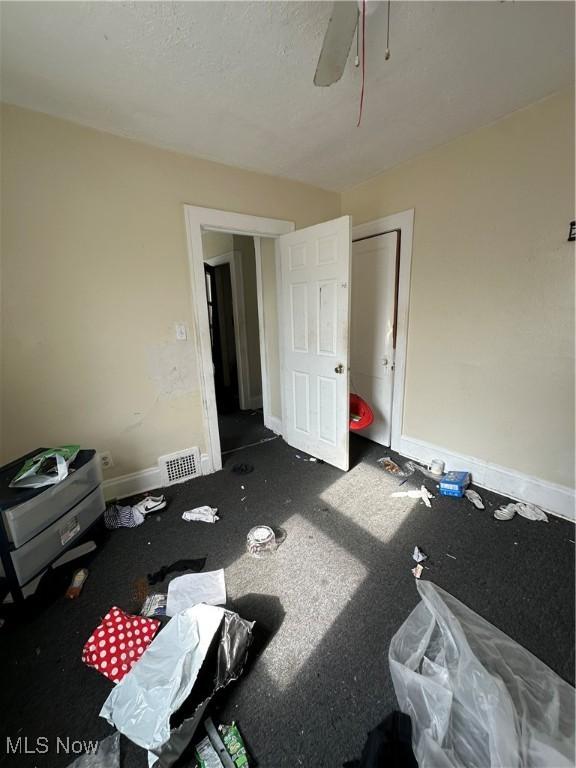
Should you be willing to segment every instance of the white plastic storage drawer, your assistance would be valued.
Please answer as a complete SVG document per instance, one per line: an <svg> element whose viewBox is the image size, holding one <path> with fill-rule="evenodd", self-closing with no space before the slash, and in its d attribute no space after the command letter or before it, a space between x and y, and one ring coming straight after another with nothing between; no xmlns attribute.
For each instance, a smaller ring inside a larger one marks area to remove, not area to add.
<svg viewBox="0 0 576 768"><path fill-rule="evenodd" d="M15 547L20 547L46 528L94 490L102 481L101 464L95 451L81 451L81 465L61 482L42 490L42 492L25 501L2 512L8 539Z"/></svg>
<svg viewBox="0 0 576 768"><path fill-rule="evenodd" d="M10 552L19 583L22 585L37 574L59 556L73 540L77 538L101 515L105 508L103 489L99 486L68 512L50 526L30 540L16 551Z"/></svg>

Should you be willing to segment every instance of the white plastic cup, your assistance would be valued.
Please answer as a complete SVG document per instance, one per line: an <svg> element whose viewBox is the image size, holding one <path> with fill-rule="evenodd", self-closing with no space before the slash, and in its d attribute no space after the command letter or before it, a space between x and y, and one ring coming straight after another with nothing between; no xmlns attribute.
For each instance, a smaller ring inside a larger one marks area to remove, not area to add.
<svg viewBox="0 0 576 768"><path fill-rule="evenodd" d="M445 467L445 463L441 460L433 459L429 466L429 470L434 474L440 476L444 474Z"/></svg>

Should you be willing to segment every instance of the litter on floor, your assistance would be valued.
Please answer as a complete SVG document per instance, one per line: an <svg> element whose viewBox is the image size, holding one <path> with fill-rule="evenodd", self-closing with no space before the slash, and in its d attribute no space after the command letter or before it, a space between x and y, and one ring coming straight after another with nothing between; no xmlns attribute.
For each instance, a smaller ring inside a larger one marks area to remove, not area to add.
<svg viewBox="0 0 576 768"><path fill-rule="evenodd" d="M468 597L475 598L476 549L467 542L487 535L494 549L503 555L491 567L502 580L508 558L517 564L536 557L542 540L530 545L538 529L556 534L557 520L541 528L530 522L547 518L540 508L473 490L470 473L443 468L431 493L433 461L426 467L394 456L381 463L373 454L345 477L346 491L337 486L341 476L327 465L305 469L279 441L274 442L276 467L295 468L288 481L265 471L264 447L252 449L259 472L242 483L230 479L230 487L211 480L196 492L193 482L182 490L109 505L103 516L108 532L105 547L78 548L89 568L67 560L61 594L75 599L54 603L53 612L68 606L67 623L82 615L84 629L64 636L82 665L71 667L67 677L72 716L85 688L96 706L91 727L101 735L93 754L74 756L73 768L170 768L187 760L200 768L278 768L291 765L343 765L359 768L378 768L384 756L406 768L441 762L453 768L508 765L517 750L544 761L546 755L560 767L575 753L568 725L573 717L573 688L524 648L438 585L449 583L457 594L466 583ZM267 745L271 717L282 724L296 748L284 756ZM35 665L59 664L44 641L32 650ZM99 557L106 563L107 547L117 559L100 569ZM242 503L239 491L250 495L253 512ZM146 522L163 510L159 526ZM499 618L505 624L508 610L504 600ZM499 522L500 514L511 515L505 527ZM410 612L416 593L422 601ZM449 495L440 492L446 479Z"/></svg>
<svg viewBox="0 0 576 768"><path fill-rule="evenodd" d="M226 601L226 591L224 573L223 568L215 571L187 574L172 579L168 587L166 611L168 616L174 616L184 610L204 602L209 605L224 605Z"/></svg>
<svg viewBox="0 0 576 768"><path fill-rule="evenodd" d="M217 513L218 510L209 506L204 505L182 513L182 519L188 522L194 522L196 521L201 522L214 523L219 520Z"/></svg>

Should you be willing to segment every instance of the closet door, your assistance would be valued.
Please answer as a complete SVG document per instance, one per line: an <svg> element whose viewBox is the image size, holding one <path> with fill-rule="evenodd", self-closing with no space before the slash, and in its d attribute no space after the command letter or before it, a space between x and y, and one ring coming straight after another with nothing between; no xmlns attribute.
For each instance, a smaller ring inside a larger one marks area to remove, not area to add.
<svg viewBox="0 0 576 768"><path fill-rule="evenodd" d="M392 405L394 378L397 261L398 232L392 232L352 243L351 349L350 380L351 391L363 398L374 412L374 421L370 427L359 433L384 446L390 446Z"/></svg>

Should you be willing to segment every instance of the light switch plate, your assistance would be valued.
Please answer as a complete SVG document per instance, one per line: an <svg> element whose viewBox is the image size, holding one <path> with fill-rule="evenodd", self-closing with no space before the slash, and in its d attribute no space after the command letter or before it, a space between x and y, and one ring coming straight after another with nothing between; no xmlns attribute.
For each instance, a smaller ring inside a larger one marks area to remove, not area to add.
<svg viewBox="0 0 576 768"><path fill-rule="evenodd" d="M182 341L187 341L187 328L185 323L176 323L175 327L176 333L176 339Z"/></svg>

